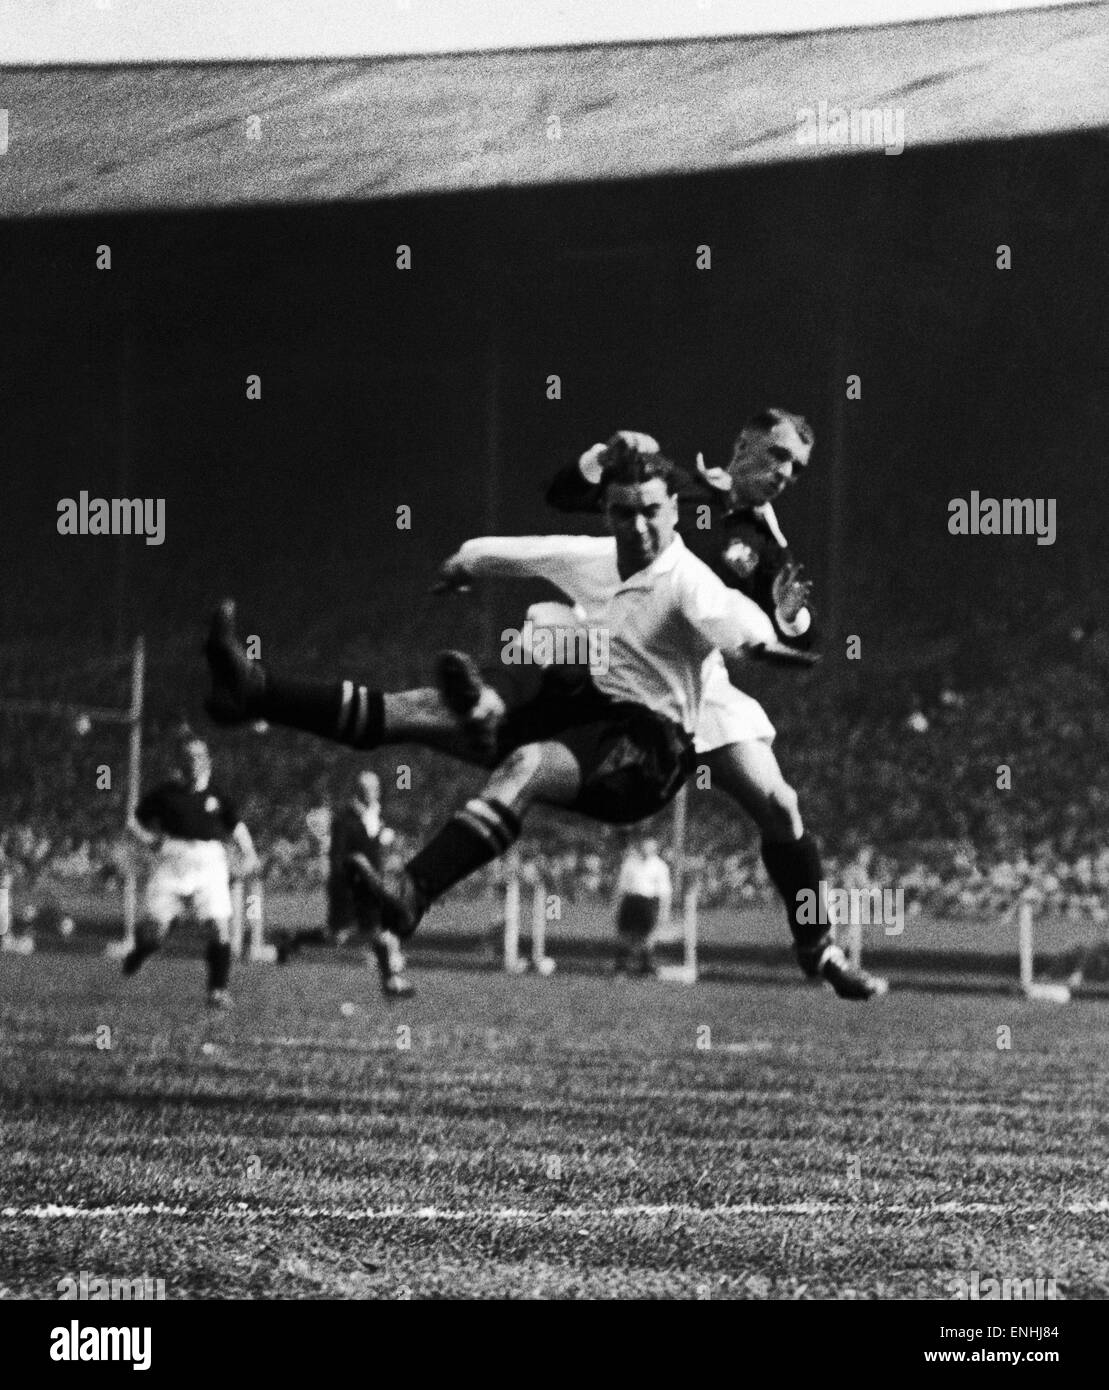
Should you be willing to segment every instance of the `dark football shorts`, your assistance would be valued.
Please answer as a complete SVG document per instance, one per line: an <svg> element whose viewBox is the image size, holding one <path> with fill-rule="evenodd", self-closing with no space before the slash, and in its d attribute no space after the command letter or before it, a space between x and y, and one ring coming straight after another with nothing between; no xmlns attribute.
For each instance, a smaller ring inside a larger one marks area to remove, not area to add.
<svg viewBox="0 0 1109 1390"><path fill-rule="evenodd" d="M507 712L498 735L498 761L517 748L532 743L558 741L571 752L581 769L582 783L571 809L605 823L628 824L644 820L667 806L692 770L695 762L692 739L679 725L637 703L618 701L596 689L585 672L563 667L546 671L533 698Z"/></svg>
<svg viewBox="0 0 1109 1390"><path fill-rule="evenodd" d="M626 893L620 900L617 919L617 929L622 935L639 938L646 938L654 929L658 921L660 906L658 898Z"/></svg>
<svg viewBox="0 0 1109 1390"><path fill-rule="evenodd" d="M328 928L333 934L353 928L370 930L379 925L380 909L363 902L361 918L356 908L350 882L344 867L345 852L333 856L326 888L328 907ZM378 841L355 845L379 871L383 868L384 857Z"/></svg>

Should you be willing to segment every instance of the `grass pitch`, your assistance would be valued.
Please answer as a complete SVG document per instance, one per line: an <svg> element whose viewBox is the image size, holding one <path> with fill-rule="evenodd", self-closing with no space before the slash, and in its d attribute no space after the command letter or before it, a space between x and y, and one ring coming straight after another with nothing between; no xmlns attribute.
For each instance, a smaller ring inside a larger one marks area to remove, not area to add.
<svg viewBox="0 0 1109 1390"><path fill-rule="evenodd" d="M1102 1061L1109 1045L1109 1013L1098 1000L1055 1009L999 994L894 992L878 1005L852 1006L795 979L703 982L691 988L562 972L548 980L478 971L418 970L418 999L387 1006L366 970L336 962L239 968L234 1012L210 1017L202 1007L203 964L194 958L156 959L131 983L101 957L41 955L0 959L0 1123L4 1147L0 1207L0 1289L8 1296L51 1298L65 1275L165 1279L167 1297L421 1297L950 1298L954 1279L1054 1277L1061 1298L1109 1297L1109 1221Z"/></svg>

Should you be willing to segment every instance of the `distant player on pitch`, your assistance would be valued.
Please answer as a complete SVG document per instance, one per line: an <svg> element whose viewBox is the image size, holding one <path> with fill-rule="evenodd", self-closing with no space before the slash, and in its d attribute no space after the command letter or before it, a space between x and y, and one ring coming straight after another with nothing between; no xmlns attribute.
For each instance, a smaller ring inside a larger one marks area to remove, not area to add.
<svg viewBox="0 0 1109 1390"><path fill-rule="evenodd" d="M616 975L652 975L657 973L651 945L656 931L665 931L669 924L672 896L672 882L669 867L659 853L658 839L649 834L633 843L624 858L617 883L617 930Z"/></svg>
<svg viewBox="0 0 1109 1390"><path fill-rule="evenodd" d="M232 801L212 783L210 753L204 740L186 733L179 741L175 777L153 788L140 800L129 828L133 836L154 852L135 944L122 963L125 976L135 975L146 959L160 948L175 920L189 910L207 930L208 1006L218 1009L230 1006L228 987L232 958L230 936L232 912L228 859L224 842L230 838L238 851L240 876L248 877L257 870L258 860L250 834Z"/></svg>
<svg viewBox="0 0 1109 1390"><path fill-rule="evenodd" d="M411 996L415 991L406 974L406 962L396 937L381 928L380 913L357 913L347 864L353 854L364 855L379 872L384 868L386 850L396 837L383 822L379 776L369 769L356 774L349 798L330 813L328 833L327 926L284 935L277 945L277 962L287 964L305 945L344 946L362 940L375 956L384 995L398 999Z"/></svg>

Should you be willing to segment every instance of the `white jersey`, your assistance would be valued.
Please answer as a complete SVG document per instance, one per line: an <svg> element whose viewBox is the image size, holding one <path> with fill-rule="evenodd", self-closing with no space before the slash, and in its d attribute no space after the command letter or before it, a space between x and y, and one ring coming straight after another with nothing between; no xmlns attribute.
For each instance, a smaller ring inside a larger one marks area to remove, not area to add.
<svg viewBox="0 0 1109 1390"><path fill-rule="evenodd" d="M617 886L619 896L629 895L651 898L670 899L672 891L670 871L664 860L658 854L647 858L633 851L625 857L621 868Z"/></svg>
<svg viewBox="0 0 1109 1390"><path fill-rule="evenodd" d="M586 622L607 632L607 669L593 669L595 687L616 699L634 702L656 711L693 733L701 704L706 659L716 650L737 655L743 648L777 640L771 620L751 599L728 587L674 535L672 542L648 567L622 580L618 572L614 537L542 536L469 540L462 546L457 559L473 577L541 577L556 585L582 610Z"/></svg>

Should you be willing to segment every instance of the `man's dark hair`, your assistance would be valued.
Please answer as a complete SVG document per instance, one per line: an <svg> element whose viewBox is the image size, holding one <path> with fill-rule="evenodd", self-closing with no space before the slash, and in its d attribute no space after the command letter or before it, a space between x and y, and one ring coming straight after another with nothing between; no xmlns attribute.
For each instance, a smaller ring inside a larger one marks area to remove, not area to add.
<svg viewBox="0 0 1109 1390"><path fill-rule="evenodd" d="M659 452L641 452L619 434L609 440L599 458L602 468L599 486L602 499L610 485L639 485L660 477L664 481L668 494L673 494L678 490L674 464Z"/></svg>
<svg viewBox="0 0 1109 1390"><path fill-rule="evenodd" d="M804 444L813 446L815 437L813 429L803 415L779 408L767 408L748 418L743 427L741 433L766 433L783 423L790 423Z"/></svg>

